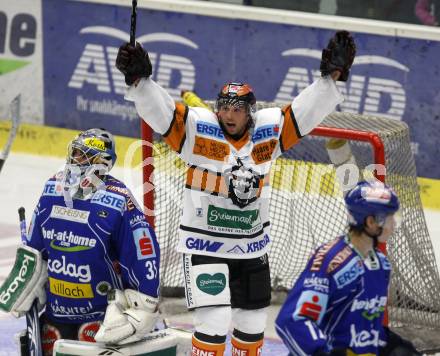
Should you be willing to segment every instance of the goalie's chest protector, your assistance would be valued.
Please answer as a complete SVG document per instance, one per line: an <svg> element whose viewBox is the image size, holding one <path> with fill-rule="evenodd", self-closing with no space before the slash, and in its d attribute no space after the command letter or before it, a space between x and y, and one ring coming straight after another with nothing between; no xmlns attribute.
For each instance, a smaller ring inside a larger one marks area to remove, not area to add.
<svg viewBox="0 0 440 356"><path fill-rule="evenodd" d="M266 253L270 242L268 205L270 172L271 164L279 147L281 110L277 109L277 115L260 115L254 128L239 141L231 142L226 139L215 115L207 112L193 117L189 111L187 137L181 156L188 164L178 251L188 253L201 254L229 258L256 258Z"/></svg>

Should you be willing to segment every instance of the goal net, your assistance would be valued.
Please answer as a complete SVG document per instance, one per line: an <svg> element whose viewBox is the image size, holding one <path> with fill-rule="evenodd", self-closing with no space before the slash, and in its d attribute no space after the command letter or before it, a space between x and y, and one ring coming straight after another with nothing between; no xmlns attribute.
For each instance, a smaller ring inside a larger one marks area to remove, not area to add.
<svg viewBox="0 0 440 356"><path fill-rule="evenodd" d="M271 178L270 216L271 220L271 249L269 254L273 290L289 290L305 266L310 253L316 246L332 239L346 231L347 219L342 190L334 167L331 163L325 146L330 138L341 138L348 141L360 171L365 178L373 174L394 188L401 201L402 223L387 245L387 252L393 267L388 309L391 325L404 324L417 325L424 328L440 328L440 280L432 246L425 220L416 179L416 170L410 144L408 127L405 123L390 119L346 113L333 113L326 118L323 124L285 153L273 164ZM161 278L162 290L166 295L183 293L183 277L180 255L175 252L178 240L178 229L182 206L186 166L163 142L158 140L154 145L154 194L150 194L146 206L154 206L155 226L161 248ZM372 164L383 164L386 169L385 173L379 169L375 172L371 170ZM260 109L274 104L258 103Z"/></svg>

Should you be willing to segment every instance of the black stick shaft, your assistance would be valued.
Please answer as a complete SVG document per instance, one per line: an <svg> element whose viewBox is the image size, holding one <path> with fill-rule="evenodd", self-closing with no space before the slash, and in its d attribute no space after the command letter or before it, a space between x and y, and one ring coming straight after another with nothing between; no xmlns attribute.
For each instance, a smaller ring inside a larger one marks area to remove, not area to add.
<svg viewBox="0 0 440 356"><path fill-rule="evenodd" d="M130 36L130 44L133 46L135 46L135 42L136 24L136 20L137 16L136 12L137 8L137 0L132 0L132 10L131 17Z"/></svg>

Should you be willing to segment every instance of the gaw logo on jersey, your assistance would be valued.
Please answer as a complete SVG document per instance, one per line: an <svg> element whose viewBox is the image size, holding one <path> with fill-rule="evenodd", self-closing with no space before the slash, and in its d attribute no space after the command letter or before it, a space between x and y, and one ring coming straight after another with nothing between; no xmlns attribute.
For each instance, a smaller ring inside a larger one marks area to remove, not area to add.
<svg viewBox="0 0 440 356"><path fill-rule="evenodd" d="M152 237L148 228L140 228L133 231L133 235L135 242L137 252L137 256L138 260L141 260L156 257L156 253Z"/></svg>
<svg viewBox="0 0 440 356"><path fill-rule="evenodd" d="M221 293L225 289L226 285L226 276L222 273L217 273L213 275L204 273L197 276L196 280L196 284L199 289L203 292L212 295L217 295Z"/></svg>

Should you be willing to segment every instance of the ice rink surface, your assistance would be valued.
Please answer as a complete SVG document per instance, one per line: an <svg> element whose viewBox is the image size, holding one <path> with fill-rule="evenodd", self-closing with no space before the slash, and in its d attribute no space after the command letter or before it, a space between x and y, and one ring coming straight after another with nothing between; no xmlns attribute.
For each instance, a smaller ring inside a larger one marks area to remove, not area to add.
<svg viewBox="0 0 440 356"><path fill-rule="evenodd" d="M11 154L6 162L0 175L0 283L8 274L14 261L16 248L20 243L18 216L17 210L21 206L25 207L27 214L27 219L30 220L32 212L42 191L45 181L62 167L64 160L56 158L36 156L24 154ZM12 318L5 314L0 314L0 356L17 355L14 334L25 327L23 318L18 320ZM280 307L271 306L269 316L268 325L263 355L286 355L287 351L277 337L273 327L274 320ZM440 212L425 210L425 216L436 256L436 260L440 262ZM137 194L140 190L140 173L128 171L116 166L111 173L117 178L122 180ZM170 318L171 325L192 328L191 314L185 313ZM227 349L227 354L231 354Z"/></svg>

